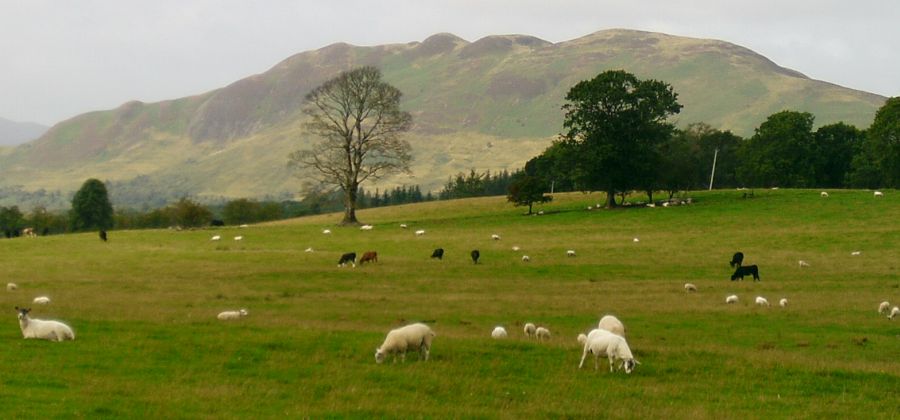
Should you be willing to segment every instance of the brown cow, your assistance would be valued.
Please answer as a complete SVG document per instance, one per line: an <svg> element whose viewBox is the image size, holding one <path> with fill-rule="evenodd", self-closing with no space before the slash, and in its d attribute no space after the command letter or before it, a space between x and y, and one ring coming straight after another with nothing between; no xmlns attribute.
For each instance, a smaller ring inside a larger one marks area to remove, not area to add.
<svg viewBox="0 0 900 420"><path fill-rule="evenodd" d="M367 262L378 262L377 253L373 251L369 251L364 253L360 260L360 265L361 265Z"/></svg>

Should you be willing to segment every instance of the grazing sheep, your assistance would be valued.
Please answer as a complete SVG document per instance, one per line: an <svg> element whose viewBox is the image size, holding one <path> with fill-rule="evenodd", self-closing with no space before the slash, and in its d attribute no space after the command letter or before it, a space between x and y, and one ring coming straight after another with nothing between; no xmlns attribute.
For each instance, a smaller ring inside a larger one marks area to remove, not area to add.
<svg viewBox="0 0 900 420"><path fill-rule="evenodd" d="M518 246L513 246L511 249L514 251L519 251L521 248Z"/></svg>
<svg viewBox="0 0 900 420"><path fill-rule="evenodd" d="M542 210L541 209L538 213L538 215L544 215L544 211Z"/></svg>
<svg viewBox="0 0 900 420"><path fill-rule="evenodd" d="M874 191L874 197L883 197L884 194L880 191Z"/></svg>
<svg viewBox="0 0 900 420"><path fill-rule="evenodd" d="M236 241L241 241L243 238L243 236L235 236L234 239Z"/></svg>
<svg viewBox="0 0 900 420"><path fill-rule="evenodd" d="M536 331L536 327L535 324L529 322L525 324L523 329L526 336L530 338L535 336Z"/></svg>
<svg viewBox="0 0 900 420"><path fill-rule="evenodd" d="M755 300L755 302L757 305L764 306L770 306L768 301L764 297L758 296L757 296Z"/></svg>
<svg viewBox="0 0 900 420"><path fill-rule="evenodd" d="M222 320L234 320L248 315L248 311L245 309L241 309L236 311L223 311L217 315L217 319Z"/></svg>
<svg viewBox="0 0 900 420"><path fill-rule="evenodd" d="M587 335L580 333L577 337L577 342L583 346L587 341Z"/></svg>
<svg viewBox="0 0 900 420"><path fill-rule="evenodd" d="M220 235L213 235L210 240L213 241L218 241L222 238L221 237Z"/></svg>
<svg viewBox="0 0 900 420"><path fill-rule="evenodd" d="M810 264L807 262L803 260L799 260L798 263L799 267L802 268L806 267L810 267Z"/></svg>
<svg viewBox="0 0 900 420"><path fill-rule="evenodd" d="M29 308L20 308L16 305L15 309L19 312L18 318L21 330L25 339L44 339L54 341L74 340L75 336L73 330L67 325L59 321L32 319L27 314L32 310Z"/></svg>
<svg viewBox="0 0 900 420"><path fill-rule="evenodd" d="M314 251L312 247L308 247L304 252L314 252Z"/></svg>
<svg viewBox="0 0 900 420"><path fill-rule="evenodd" d="M474 264L478 264L478 261L480 257L480 252L477 250L472 250L470 254Z"/></svg>
<svg viewBox="0 0 900 420"><path fill-rule="evenodd" d="M543 327L537 327L535 331L536 336L539 341L548 340L551 338L551 334L549 330L547 328Z"/></svg>
<svg viewBox="0 0 900 420"><path fill-rule="evenodd" d="M900 316L900 307L894 306L896 307L893 307L889 316L888 315L888 319L892 320L896 317Z"/></svg>
<svg viewBox="0 0 900 420"><path fill-rule="evenodd" d="M436 335L427 325L420 323L415 323L403 327L391 330L387 335L382 345L376 349L375 354L376 363L382 364L387 355L394 354L394 363L396 363L396 355L400 353L401 362L405 362L405 358L407 351L411 350L420 352L420 361L424 355L424 360L427 361L430 354L430 349L433 339Z"/></svg>
<svg viewBox="0 0 900 420"><path fill-rule="evenodd" d="M587 206L587 210L589 211L594 209L593 208L592 206Z"/></svg>
<svg viewBox="0 0 900 420"><path fill-rule="evenodd" d="M736 252L733 256L731 261L729 263L731 267L740 267L742 264L744 258L744 254L741 252Z"/></svg>
<svg viewBox="0 0 900 420"><path fill-rule="evenodd" d="M738 302L738 296L736 295L731 295L727 297L726 298L726 304L734 304Z"/></svg>
<svg viewBox="0 0 900 420"><path fill-rule="evenodd" d="M598 328L621 336L625 336L626 330L624 324L616 317L612 315L604 315L600 320L598 324Z"/></svg>
<svg viewBox="0 0 900 420"><path fill-rule="evenodd" d="M355 266L356 256L356 252L349 252L351 253L346 253L341 256L338 263L338 267L343 267L346 263L350 262L354 268Z"/></svg>
<svg viewBox="0 0 900 420"><path fill-rule="evenodd" d="M622 365L627 375L631 373L639 362L634 357L624 337L610 333L589 335L584 346L583 355L579 364L579 369L581 369L588 353L593 353L595 360L595 370L599 369L599 355L606 354L608 358L611 372L616 371L615 364L615 360L622 360Z"/></svg>
<svg viewBox="0 0 900 420"><path fill-rule="evenodd" d="M782 307L786 307L788 303L788 300L785 298L783 298L779 300L779 305Z"/></svg>
<svg viewBox="0 0 900 420"><path fill-rule="evenodd" d="M415 230L415 235L417 236L421 236L425 234L425 230L417 230L416 232Z"/></svg>
<svg viewBox="0 0 900 420"><path fill-rule="evenodd" d="M684 289L688 292L695 292L697 291L697 287L694 284L690 283L685 283L684 285Z"/></svg>
<svg viewBox="0 0 900 420"><path fill-rule="evenodd" d="M853 256L857 256L861 255L861 252L859 251L855 251L851 252L852 257Z"/></svg>
<svg viewBox="0 0 900 420"><path fill-rule="evenodd" d="M400 224L400 226L402 229L406 229L409 227L405 224Z"/></svg>
<svg viewBox="0 0 900 420"><path fill-rule="evenodd" d="M527 255L523 255L522 257L522 261L525 262L530 262L530 257Z"/></svg>
<svg viewBox="0 0 900 420"><path fill-rule="evenodd" d="M731 278L732 282L738 279L743 280L743 277L747 275L752 275L755 282L756 281L760 281L760 279L757 265L751 265L749 266L741 266L737 267L736 271L732 274Z"/></svg>
<svg viewBox="0 0 900 420"><path fill-rule="evenodd" d="M884 301L879 305L878 309L878 313L881 314L886 314L890 308L890 304L888 301Z"/></svg>
<svg viewBox="0 0 900 420"><path fill-rule="evenodd" d="M325 229L321 232L324 234L330 234L332 233L331 230L327 229Z"/></svg>
<svg viewBox="0 0 900 420"><path fill-rule="evenodd" d="M491 337L495 339L500 339L507 338L507 332L504 327L500 326L496 326L493 330L491 334Z"/></svg>
<svg viewBox="0 0 900 420"><path fill-rule="evenodd" d="M491 236L492 240L499 240L501 239L500 235L496 234L492 234Z"/></svg>
<svg viewBox="0 0 900 420"><path fill-rule="evenodd" d="M41 305L49 304L51 301L49 297L45 296L40 296L33 299L33 303L38 304L43 304Z"/></svg>
<svg viewBox="0 0 900 420"><path fill-rule="evenodd" d="M246 228L250 225L246 224L243 224L239 225L239 228Z"/></svg>
<svg viewBox="0 0 900 420"><path fill-rule="evenodd" d="M820 194L821 197L829 197L829 194L827 192L823 191Z"/></svg>
<svg viewBox="0 0 900 420"><path fill-rule="evenodd" d="M366 230L364 231L372 230L373 228L373 226L371 225L364 225L359 228L362 230Z"/></svg>
<svg viewBox="0 0 900 420"><path fill-rule="evenodd" d="M575 257L576 255L575 251L573 250L567 250L566 253L567 257Z"/></svg>
<svg viewBox="0 0 900 420"><path fill-rule="evenodd" d="M442 248L438 248L434 250L430 258L436 258L440 260L442 260L444 253L444 249Z"/></svg>
<svg viewBox="0 0 900 420"><path fill-rule="evenodd" d="M377 262L378 260L377 256L377 252L373 251L369 251L364 253L360 260L361 265L367 262Z"/></svg>
<svg viewBox="0 0 900 420"><path fill-rule="evenodd" d="M635 243L640 242L639 238L635 237L634 239L633 237L633 242Z"/></svg>
<svg viewBox="0 0 900 420"><path fill-rule="evenodd" d="M6 287L7 291L13 291L17 290L18 287L17 284L13 283L7 283Z"/></svg>

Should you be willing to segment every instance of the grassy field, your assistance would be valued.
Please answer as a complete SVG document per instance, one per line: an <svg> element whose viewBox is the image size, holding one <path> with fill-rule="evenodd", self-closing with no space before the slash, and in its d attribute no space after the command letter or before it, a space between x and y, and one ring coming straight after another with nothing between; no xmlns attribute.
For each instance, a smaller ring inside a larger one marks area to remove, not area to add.
<svg viewBox="0 0 900 420"><path fill-rule="evenodd" d="M882 200L865 191L831 191L830 198L820 198L817 190L765 190L746 200L736 191L694 192L695 205L670 208L587 211L584 207L602 200L596 195L558 194L542 216L525 216L498 197L412 205L361 211L360 220L376 225L373 231L335 227L336 214L243 228L110 232L110 243L100 243L95 233L0 241L0 282L17 282L20 290L0 293L5 322L0 323L0 418L63 417L112 418L385 417L823 418L897 418L900 414L900 320L889 321L875 310L884 299L900 305L900 191L887 191ZM630 347L642 363L632 375L577 367L582 351L574 338L610 312L626 323ZM431 361L376 365L372 354L389 329L416 320L434 320L435 338ZM13 308L39 295L51 296L52 304L32 307L35 318L64 320L75 329L77 340L60 343L22 339ZM730 282L728 260L737 249L746 253L745 264L759 264L762 282ZM335 264L341 252L378 250L378 264L338 269ZM520 327L528 321L549 327L554 337L546 344L526 340ZM240 321L224 323L214 317L219 311L243 307L251 314ZM756 295L790 299L789 307L757 307L751 303ZM511 334L504 342L489 338L494 325L505 325ZM428 259L433 247L446 248L444 261ZM483 264L472 265L467 253L479 248ZM740 304L725 305L725 295L739 294ZM683 283L694 282L700 291L686 295ZM567 248L577 251L575 259L564 256ZM812 266L798 268L801 258Z"/></svg>

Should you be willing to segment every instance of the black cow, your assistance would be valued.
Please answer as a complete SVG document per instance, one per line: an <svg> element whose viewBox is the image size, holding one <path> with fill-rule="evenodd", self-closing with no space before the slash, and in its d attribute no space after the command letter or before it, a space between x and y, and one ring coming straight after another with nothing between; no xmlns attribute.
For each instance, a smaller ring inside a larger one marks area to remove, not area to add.
<svg viewBox="0 0 900 420"><path fill-rule="evenodd" d="M731 277L731 280L734 281L738 279L743 280L743 277L747 275L752 275L755 281L760 281L757 265L750 265L748 266L739 266Z"/></svg>
<svg viewBox="0 0 900 420"><path fill-rule="evenodd" d="M477 250L473 250L470 254L474 264L477 264L480 256L480 252Z"/></svg>
<svg viewBox="0 0 900 420"><path fill-rule="evenodd" d="M351 253L346 253L342 255L338 263L338 267L343 267L346 263L350 262L354 268L355 266L356 256L356 252L349 252Z"/></svg>
<svg viewBox="0 0 900 420"><path fill-rule="evenodd" d="M217 219L212 219L210 223L211 226L225 226L225 224L223 220Z"/></svg>
<svg viewBox="0 0 900 420"><path fill-rule="evenodd" d="M729 263L731 267L740 267L742 264L744 258L744 254L741 252L736 252L733 256L731 261Z"/></svg>
<svg viewBox="0 0 900 420"><path fill-rule="evenodd" d="M442 260L443 255L444 253L444 249L442 248L438 248L434 250L431 256L431 258L438 258L436 259Z"/></svg>
<svg viewBox="0 0 900 420"><path fill-rule="evenodd" d="M107 242L108 238L107 236L107 232L104 230L100 230L99 233L99 237L103 242Z"/></svg>

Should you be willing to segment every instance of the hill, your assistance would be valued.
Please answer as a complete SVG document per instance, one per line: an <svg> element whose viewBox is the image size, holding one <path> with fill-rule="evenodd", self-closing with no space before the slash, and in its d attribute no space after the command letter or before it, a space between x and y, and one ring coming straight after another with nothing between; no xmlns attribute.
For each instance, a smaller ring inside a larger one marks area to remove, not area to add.
<svg viewBox="0 0 900 420"><path fill-rule="evenodd" d="M818 125L842 120L866 128L886 98L815 80L778 65L748 49L726 42L628 30L605 30L566 42L552 43L525 35L488 36L472 43L450 34L438 34L416 43L361 47L341 43L291 56L269 70L205 94L156 103L129 102L113 110L87 113L60 123L37 140L17 148L0 161L0 176L6 185L21 185L26 189L75 189L88 176L127 182L119 188L143 188L148 183L177 195L228 196L295 195L300 183L286 168L286 154L307 145L312 140L302 132L300 111L305 93L340 71L363 64L381 67L386 79L404 92L403 106L415 117L415 127L408 137L414 148L413 177L395 177L380 185L419 184L428 190L441 186L451 174L470 169L515 169L545 148L562 127L561 99L572 85L608 69L624 69L643 78L655 78L672 83L685 107L677 121L679 125L702 121L746 136L771 113L786 109L808 111L816 115Z"/></svg>
<svg viewBox="0 0 900 420"><path fill-rule="evenodd" d="M28 123L16 122L0 117L0 147L5 146L15 146L38 138L50 128L36 123Z"/></svg>

